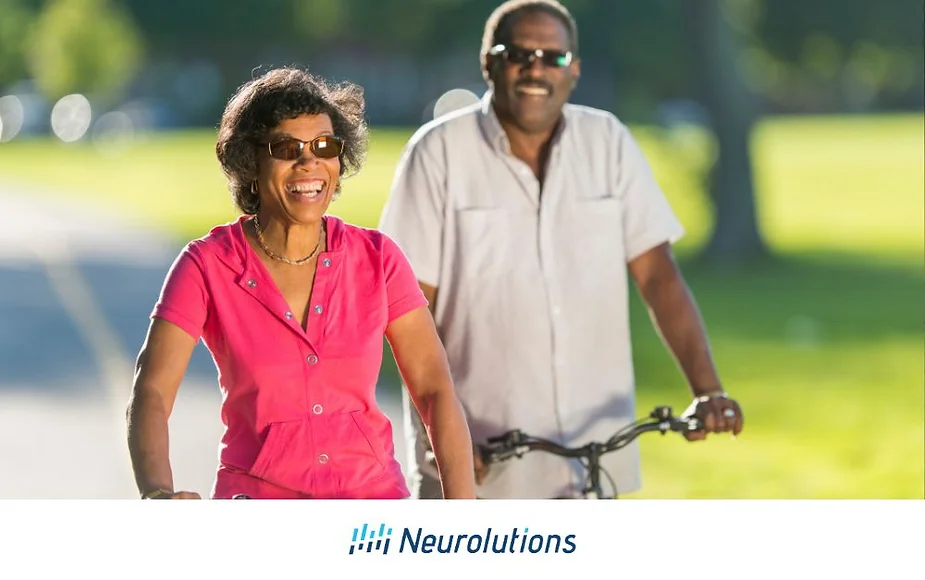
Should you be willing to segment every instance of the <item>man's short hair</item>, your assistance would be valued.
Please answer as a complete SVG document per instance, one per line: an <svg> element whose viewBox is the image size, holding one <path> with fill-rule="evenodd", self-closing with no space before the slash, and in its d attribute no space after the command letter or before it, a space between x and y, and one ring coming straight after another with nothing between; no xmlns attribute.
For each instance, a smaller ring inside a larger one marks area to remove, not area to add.
<svg viewBox="0 0 925 580"><path fill-rule="evenodd" d="M542 13L551 15L559 19L568 31L571 51L576 57L578 53L578 35L577 24L567 8L555 0L507 0L493 11L486 22L483 35L480 54L480 59L483 71L485 69L486 57L490 49L497 44L510 42L511 30L518 17L528 13Z"/></svg>

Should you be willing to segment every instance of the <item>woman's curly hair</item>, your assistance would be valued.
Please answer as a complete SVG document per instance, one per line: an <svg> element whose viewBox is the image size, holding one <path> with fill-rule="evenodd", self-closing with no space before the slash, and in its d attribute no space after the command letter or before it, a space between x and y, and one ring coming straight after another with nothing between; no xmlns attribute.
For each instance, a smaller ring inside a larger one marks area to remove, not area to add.
<svg viewBox="0 0 925 580"><path fill-rule="evenodd" d="M228 101L220 123L216 147L217 158L228 181L228 188L237 207L245 214L255 214L259 207L259 197L251 190L258 173L258 149L271 131L282 121L305 115L326 114L330 117L335 135L344 140L344 148L340 156L340 174L344 179L358 172L365 158L368 147L368 129L365 119L365 102L363 90L360 86L349 82L335 84L301 69L286 67L272 70L240 86ZM335 197L340 193L340 186L338 182Z"/></svg>

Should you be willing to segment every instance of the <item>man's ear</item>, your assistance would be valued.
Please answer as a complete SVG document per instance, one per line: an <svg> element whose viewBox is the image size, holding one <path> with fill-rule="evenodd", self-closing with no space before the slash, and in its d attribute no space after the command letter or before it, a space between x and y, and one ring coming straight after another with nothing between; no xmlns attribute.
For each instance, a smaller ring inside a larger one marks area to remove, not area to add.
<svg viewBox="0 0 925 580"><path fill-rule="evenodd" d="M486 80L492 80L493 76L494 70L498 63L497 57L492 55L486 55L484 67L482 72L483 76Z"/></svg>
<svg viewBox="0 0 925 580"><path fill-rule="evenodd" d="M574 59L569 65L571 73L572 79L572 86L573 90L576 87L581 76L581 63L580 59Z"/></svg>

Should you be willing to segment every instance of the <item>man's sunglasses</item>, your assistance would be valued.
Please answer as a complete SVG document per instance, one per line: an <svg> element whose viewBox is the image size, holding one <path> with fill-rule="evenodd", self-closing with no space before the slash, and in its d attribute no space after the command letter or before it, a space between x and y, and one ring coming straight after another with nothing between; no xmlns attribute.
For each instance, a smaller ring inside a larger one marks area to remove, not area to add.
<svg viewBox="0 0 925 580"><path fill-rule="evenodd" d="M315 157L323 159L329 159L337 157L342 153L344 146L344 140L338 137L327 135L322 135L307 142L291 137L280 138L267 143L270 156L276 159L288 161L299 159L302 155L306 144Z"/></svg>
<svg viewBox="0 0 925 580"><path fill-rule="evenodd" d="M528 66L538 59L547 67L560 68L568 66L572 62L573 56L570 51L565 52L553 50L537 49L528 49L513 45L497 44L489 50L489 55L496 56L500 55L509 63L521 66Z"/></svg>

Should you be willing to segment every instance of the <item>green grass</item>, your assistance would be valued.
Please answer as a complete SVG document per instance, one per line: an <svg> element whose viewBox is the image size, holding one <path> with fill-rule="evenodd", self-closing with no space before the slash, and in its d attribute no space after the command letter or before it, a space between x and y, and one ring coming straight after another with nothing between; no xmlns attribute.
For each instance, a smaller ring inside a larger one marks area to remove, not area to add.
<svg viewBox="0 0 925 580"><path fill-rule="evenodd" d="M143 135L132 148L117 155L104 153L88 142L70 144L42 139L0 145L0 180L21 182L54 192L64 190L68 196L79 195L89 203L98 203L113 210L130 212L179 241L184 241L204 235L213 225L234 219L237 215L214 152L214 135L207 131ZM343 196L331 205L331 212L360 225L375 226L401 149L410 132L398 130L371 130L371 152L363 172L345 181Z"/></svg>
<svg viewBox="0 0 925 580"><path fill-rule="evenodd" d="M713 441L691 445L675 437L644 439L645 488L637 497L922 498L925 493L925 400L923 396L922 299L925 285L918 271L889 267L841 266L811 258L787 258L779 263L751 272L749 276L691 271L688 276L706 317L726 386L744 406L747 427L738 440L721 437ZM648 325L638 299L634 303L636 359L640 383L642 412L659 403L683 402L683 393L675 366Z"/></svg>
<svg viewBox="0 0 925 580"><path fill-rule="evenodd" d="M648 437L643 441L645 489L632 497L645 498L922 498L925 494L925 408L922 327L925 318L923 262L925 199L925 148L922 115L857 118L768 119L754 133L755 178L762 231L780 260L744 271L716 272L686 266L685 271L703 310L725 384L744 406L747 428L739 439L717 438L691 446L675 437ZM0 181L40 185L53 195L80 196L88 202L134 213L182 241L204 234L210 226L236 217L216 161L210 132L150 136L120 156L104 156L87 144L69 146L42 140L0 145ZM708 239L712 226L708 202L701 188L702 169L710 154L709 140L696 133L668 133L652 128L637 128L637 135L671 201L689 232L678 251L688 257ZM344 196L332 206L332 212L360 225L375 225L390 184L394 165L411 130L375 129L366 169L344 185ZM677 368L655 334L638 298L633 298L634 352L642 413L655 404L685 405L688 398ZM386 364L383 376L394 377L394 366Z"/></svg>

